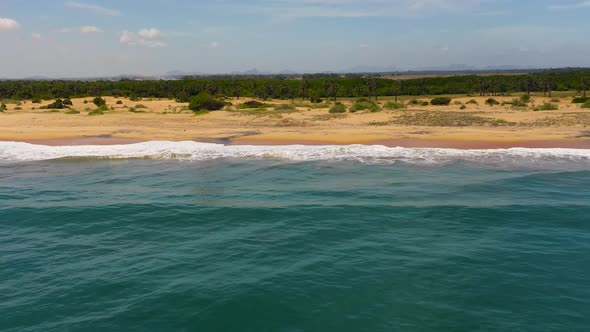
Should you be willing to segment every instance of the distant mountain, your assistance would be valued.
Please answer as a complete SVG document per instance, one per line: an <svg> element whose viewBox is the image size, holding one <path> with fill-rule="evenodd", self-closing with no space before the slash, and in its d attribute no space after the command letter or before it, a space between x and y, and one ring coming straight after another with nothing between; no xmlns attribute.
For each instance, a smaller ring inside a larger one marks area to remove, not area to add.
<svg viewBox="0 0 590 332"><path fill-rule="evenodd" d="M392 72L396 72L400 69L394 66L379 66L363 65L359 65L357 66L351 67L343 70L337 71L340 73L375 73Z"/></svg>

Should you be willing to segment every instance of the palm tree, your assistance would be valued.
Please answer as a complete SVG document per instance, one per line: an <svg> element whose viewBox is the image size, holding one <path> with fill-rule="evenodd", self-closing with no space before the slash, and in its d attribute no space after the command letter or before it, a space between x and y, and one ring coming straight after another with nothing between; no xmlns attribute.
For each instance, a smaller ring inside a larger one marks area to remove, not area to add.
<svg viewBox="0 0 590 332"><path fill-rule="evenodd" d="M327 98L330 96L331 88L331 82L327 80L325 80L322 82L322 86L324 97Z"/></svg>
<svg viewBox="0 0 590 332"><path fill-rule="evenodd" d="M373 78L369 78L366 82L368 93L369 91L369 97L370 97L374 96L375 100L378 100L376 93L378 86L377 80Z"/></svg>
<svg viewBox="0 0 590 332"><path fill-rule="evenodd" d="M403 81L394 80L392 84L392 93L394 97L395 102L399 101L398 100L398 97L401 92L402 86L403 88Z"/></svg>
<svg viewBox="0 0 590 332"><path fill-rule="evenodd" d="M300 89L302 100L306 100L307 96L308 96L308 92L311 86L311 84L307 79L303 79L301 86L301 91Z"/></svg>
<svg viewBox="0 0 590 332"><path fill-rule="evenodd" d="M332 100L335 101L337 100L337 98L339 87L338 83L334 82L329 86L329 90L331 97L332 95Z"/></svg>
<svg viewBox="0 0 590 332"><path fill-rule="evenodd" d="M580 82L581 83L580 86L583 93L583 98L586 98L588 89L588 80L586 78L582 78Z"/></svg>
<svg viewBox="0 0 590 332"><path fill-rule="evenodd" d="M550 98L552 95L553 82L549 79L545 79L542 81L542 85L544 97L547 97L547 93L548 94Z"/></svg>

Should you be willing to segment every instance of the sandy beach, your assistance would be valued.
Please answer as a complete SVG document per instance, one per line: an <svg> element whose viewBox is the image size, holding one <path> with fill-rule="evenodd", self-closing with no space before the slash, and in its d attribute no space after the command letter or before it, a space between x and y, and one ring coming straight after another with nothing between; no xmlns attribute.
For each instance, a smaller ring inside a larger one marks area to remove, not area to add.
<svg viewBox="0 0 590 332"><path fill-rule="evenodd" d="M456 148L508 148L513 147L558 148L590 148L590 111L581 109L568 98L561 98L558 111L535 111L531 109L514 109L509 105L492 107L485 105L485 97L461 97L453 99L454 103L448 106L410 106L402 110L384 110L375 113L365 112L330 114L327 106L296 102L296 108L288 110L240 110L234 107L198 116L186 109L186 104L166 99L131 101L125 98L106 97L107 103L112 110L101 115L88 115L93 106L88 99L73 99L74 107L81 114L68 114L62 110L43 110L38 107L50 103L33 104L29 101L19 104L9 104L6 112L0 114L0 140L52 145L82 145L123 144L154 140L215 142L227 144L258 144L267 145L300 144L380 144L388 146ZM552 99L539 96L533 98L532 104L540 105ZM268 101L273 106L290 103L290 101ZM494 97L500 102L509 101L515 97ZM236 105L247 100L228 100ZM381 104L392 99L379 99ZM479 104L466 104L473 99ZM343 104L350 104L351 100L344 100ZM134 106L134 113L128 110Z"/></svg>

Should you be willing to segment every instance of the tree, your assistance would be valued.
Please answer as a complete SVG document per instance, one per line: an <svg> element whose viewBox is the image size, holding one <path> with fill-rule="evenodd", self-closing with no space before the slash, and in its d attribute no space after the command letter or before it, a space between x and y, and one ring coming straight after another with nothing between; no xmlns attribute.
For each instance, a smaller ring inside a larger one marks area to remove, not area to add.
<svg viewBox="0 0 590 332"><path fill-rule="evenodd" d="M374 97L376 101L377 99L378 101L377 92L376 94L378 86L376 79L372 78L368 78L366 82L366 86L369 93L369 97Z"/></svg>
<svg viewBox="0 0 590 332"><path fill-rule="evenodd" d="M198 95L191 97L188 108L191 110L196 111L204 110L211 111L218 110L222 109L225 105L223 102L213 97L207 92L203 92Z"/></svg>
<svg viewBox="0 0 590 332"><path fill-rule="evenodd" d="M305 79L302 80L300 92L301 94L302 100L306 100L308 95L311 84L309 80Z"/></svg>
<svg viewBox="0 0 590 332"><path fill-rule="evenodd" d="M545 79L542 81L542 85L544 97L547 97L547 93L550 98L552 94L553 85L553 82L549 79Z"/></svg>
<svg viewBox="0 0 590 332"><path fill-rule="evenodd" d="M533 78L527 75L523 78L523 82L522 80L526 93L526 94L530 96L532 90L534 90L535 86L535 82Z"/></svg>
<svg viewBox="0 0 590 332"><path fill-rule="evenodd" d="M580 82L580 87L583 94L583 98L587 98L588 84L589 86L588 81L586 78L582 78Z"/></svg>
<svg viewBox="0 0 590 332"><path fill-rule="evenodd" d="M397 102L398 101L398 97L401 93L401 92L403 85L403 81L394 80L392 84L392 95L394 96L394 100Z"/></svg>
<svg viewBox="0 0 590 332"><path fill-rule="evenodd" d="M329 96L331 96L333 101L336 101L337 99L339 88L339 87L338 83L334 82L330 84L329 89Z"/></svg>

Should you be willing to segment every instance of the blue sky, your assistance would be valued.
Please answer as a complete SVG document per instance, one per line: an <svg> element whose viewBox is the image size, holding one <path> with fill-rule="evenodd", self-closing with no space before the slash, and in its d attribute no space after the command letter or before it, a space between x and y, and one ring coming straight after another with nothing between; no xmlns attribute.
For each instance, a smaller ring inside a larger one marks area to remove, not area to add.
<svg viewBox="0 0 590 332"><path fill-rule="evenodd" d="M51 76L69 77L129 74L159 74L174 70L215 73L247 70L253 68L263 71L290 70L300 72L339 71L357 66L394 67L401 70L462 64L479 67L505 65L539 67L590 66L590 44L587 40L587 33L590 29L590 1L584 0L245 0L190 1L186 0L106 0L102 1L0 0L0 41L3 45L0 77Z"/></svg>

